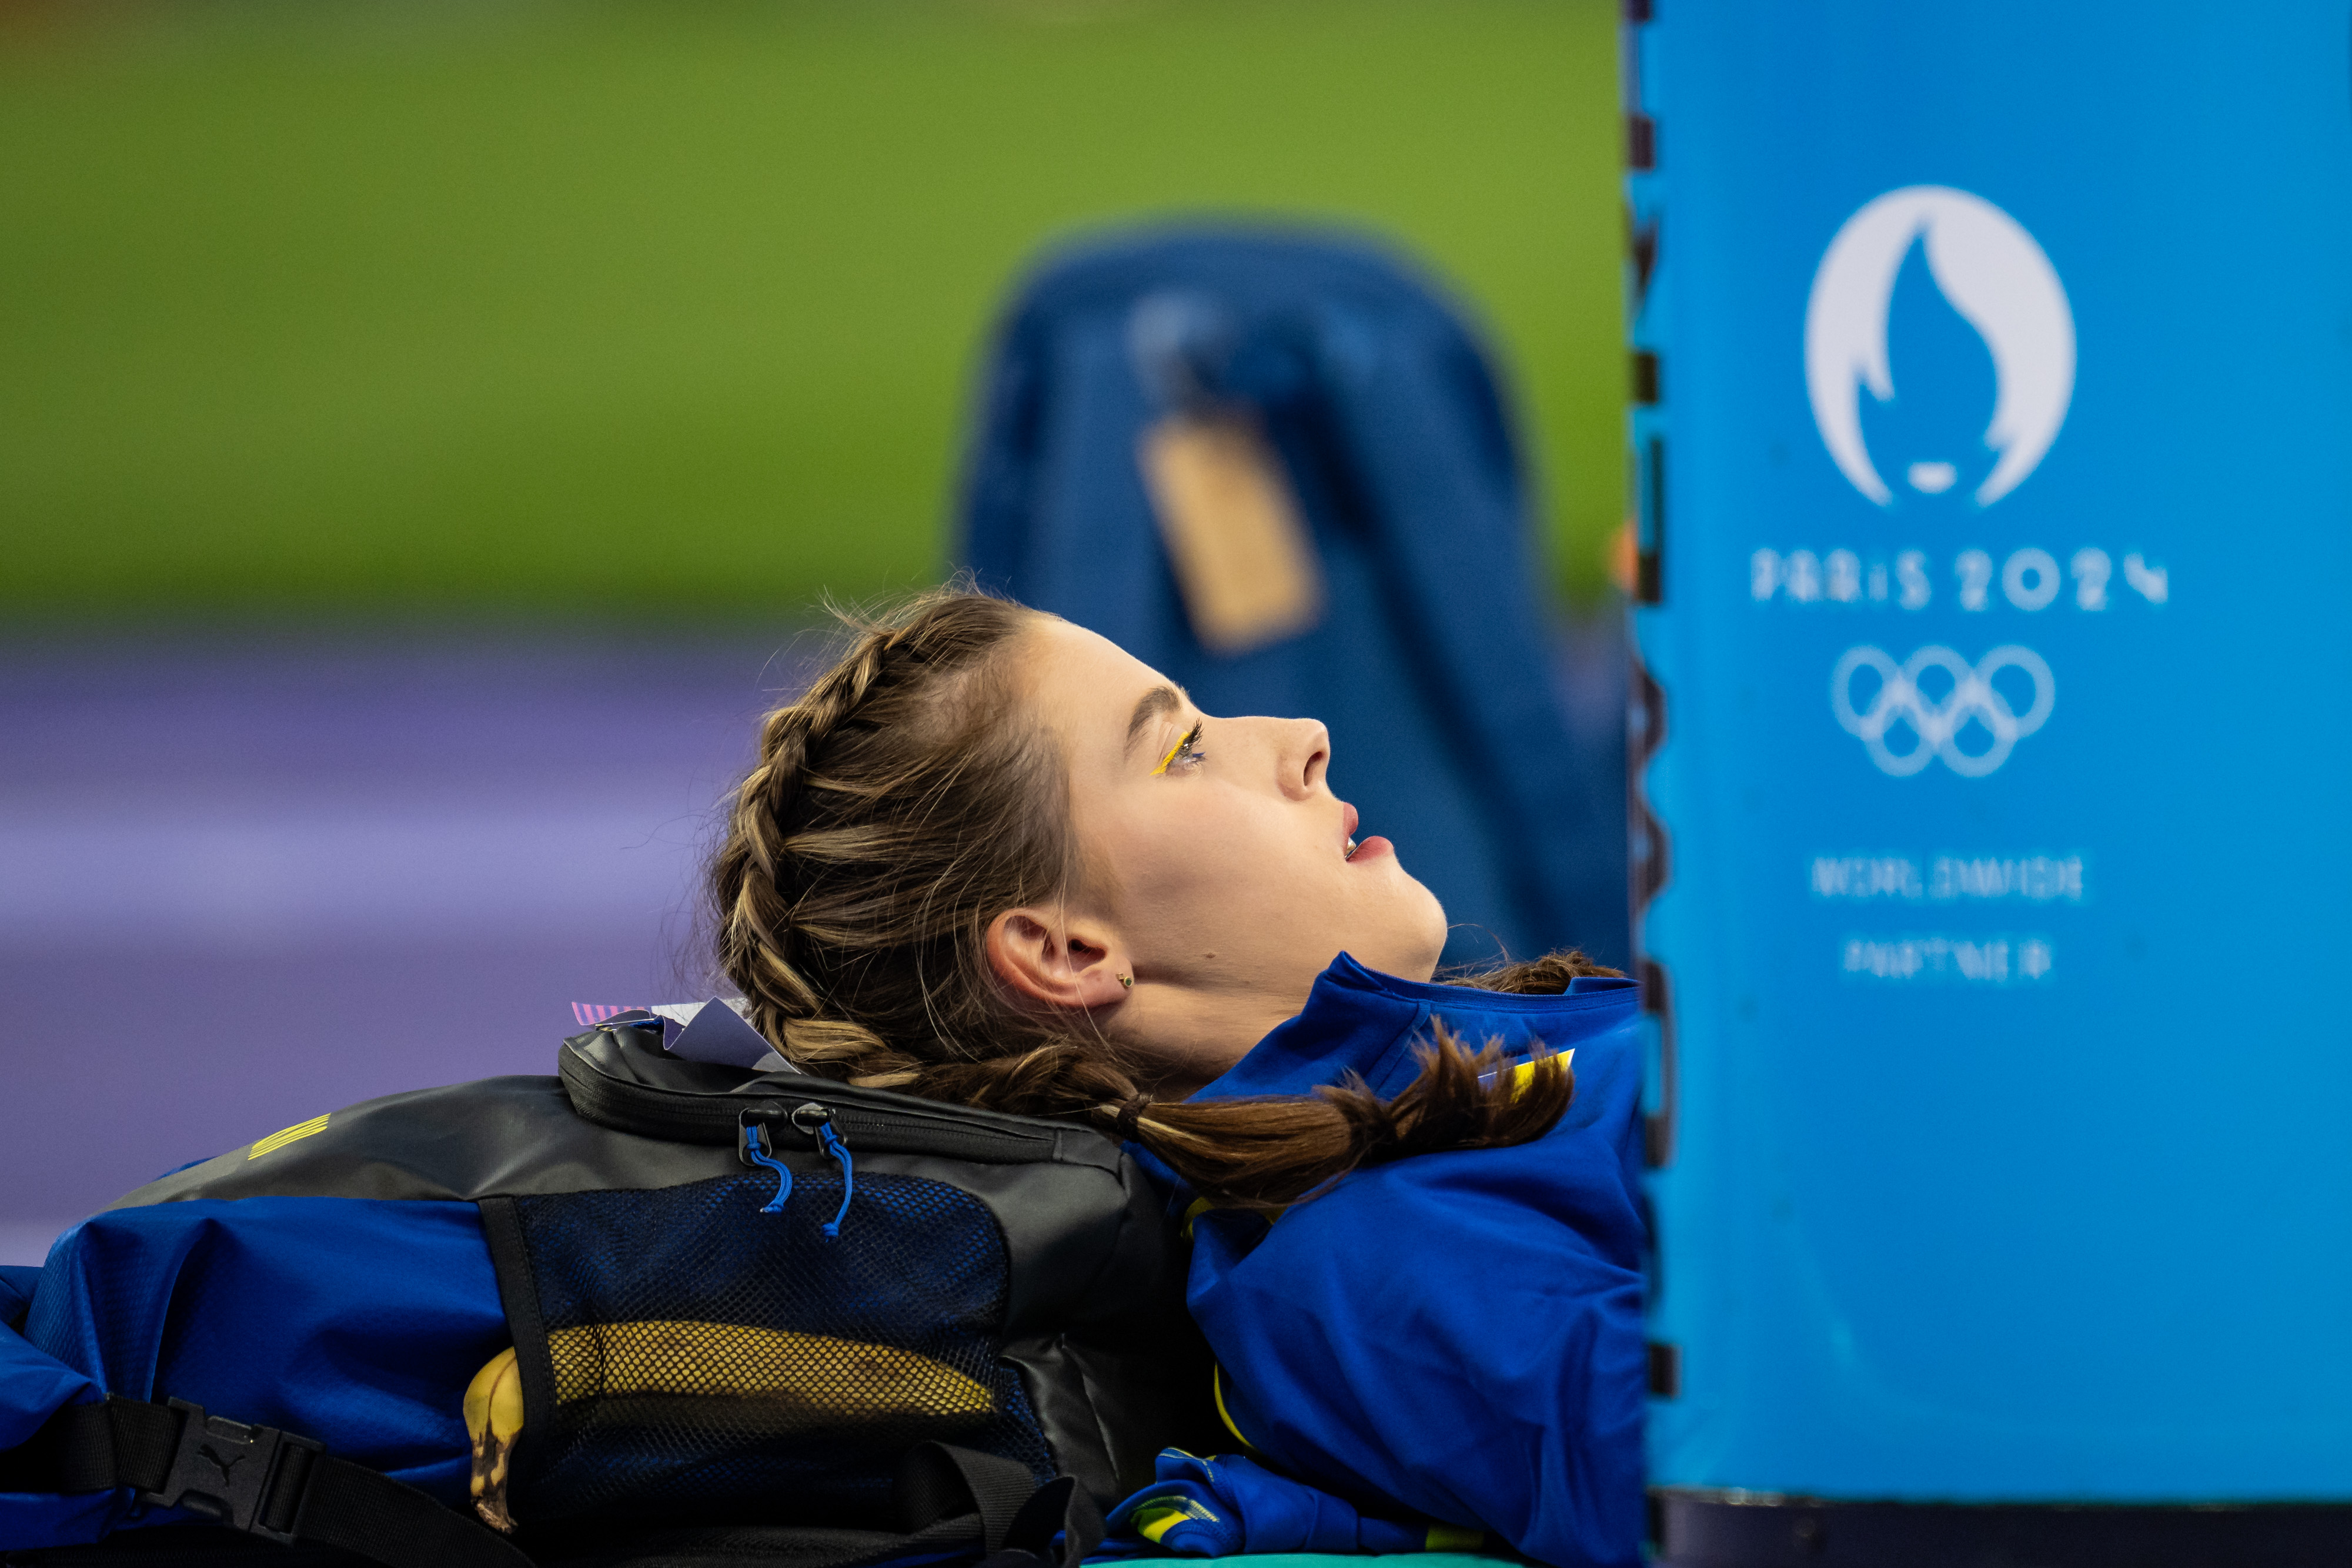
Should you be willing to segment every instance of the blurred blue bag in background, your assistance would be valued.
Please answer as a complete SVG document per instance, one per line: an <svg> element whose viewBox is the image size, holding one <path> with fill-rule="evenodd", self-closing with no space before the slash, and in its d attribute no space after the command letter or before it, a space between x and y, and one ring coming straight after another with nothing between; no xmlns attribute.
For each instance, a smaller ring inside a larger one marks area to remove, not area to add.
<svg viewBox="0 0 2352 1568"><path fill-rule="evenodd" d="M1407 867L1435 892L1454 924L1447 962L1526 956L1572 944L1610 963L1625 961L1624 831L1616 792L1619 735L1580 745L1564 717L1534 575L1528 489L1507 411L1483 347L1454 308L1399 262L1361 243L1285 234L1171 230L1093 244L1047 261L1010 308L985 376L961 518L960 558L984 583L1104 634L1179 682L1211 714L1317 716L1332 731L1334 789L1360 808L1363 832L1393 835Z"/></svg>

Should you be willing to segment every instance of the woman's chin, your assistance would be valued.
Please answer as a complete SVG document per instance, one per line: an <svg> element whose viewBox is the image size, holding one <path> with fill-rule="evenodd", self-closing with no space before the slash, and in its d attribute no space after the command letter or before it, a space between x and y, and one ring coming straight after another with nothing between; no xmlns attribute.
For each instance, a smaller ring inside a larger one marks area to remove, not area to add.
<svg viewBox="0 0 2352 1568"><path fill-rule="evenodd" d="M1366 932L1361 946L1349 948L1353 956L1370 968L1408 979L1424 982L1434 974L1447 939L1448 925L1444 906L1430 890L1406 872L1391 852L1385 869L1394 883L1381 901L1383 907L1378 933Z"/></svg>

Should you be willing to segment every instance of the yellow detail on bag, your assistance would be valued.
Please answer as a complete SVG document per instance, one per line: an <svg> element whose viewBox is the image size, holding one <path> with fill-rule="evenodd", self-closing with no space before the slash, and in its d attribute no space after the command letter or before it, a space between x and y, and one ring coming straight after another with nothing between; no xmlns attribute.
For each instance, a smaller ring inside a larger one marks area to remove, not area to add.
<svg viewBox="0 0 2352 1568"><path fill-rule="evenodd" d="M1475 1552L1484 1546L1486 1538L1485 1531L1444 1524L1433 1524L1427 1530L1423 1550L1433 1552Z"/></svg>
<svg viewBox="0 0 2352 1568"><path fill-rule="evenodd" d="M647 1419L661 1419L658 1403L681 1398L722 1398L741 1402L734 1418L773 1437L917 1418L956 1427L986 1419L996 1409L991 1389L936 1360L897 1347L814 1334L708 1322L648 1321L574 1326L551 1332L548 1337L558 1405L591 1399L645 1404ZM625 1417L625 1408L613 1408L608 1415Z"/></svg>
<svg viewBox="0 0 2352 1568"><path fill-rule="evenodd" d="M331 1113L319 1115L310 1120L281 1130L254 1143L248 1152L248 1160L257 1158L297 1141L325 1130L331 1119Z"/></svg>

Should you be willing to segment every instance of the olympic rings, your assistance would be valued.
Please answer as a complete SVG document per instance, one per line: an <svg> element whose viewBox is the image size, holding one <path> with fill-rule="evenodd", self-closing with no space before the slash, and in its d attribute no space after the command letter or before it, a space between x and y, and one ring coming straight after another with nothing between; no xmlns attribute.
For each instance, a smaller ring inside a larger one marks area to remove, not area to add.
<svg viewBox="0 0 2352 1568"><path fill-rule="evenodd" d="M1938 757L1956 773L1974 779L1990 774L2006 761L2018 740L2042 727L2054 705L2055 682L2046 663L2030 649L2016 645L1997 646L1974 666L1950 647L1930 644L1899 665L1885 652L1874 646L1854 646L1838 661L1831 679L1831 702L1841 727L1862 739L1876 767L1892 777L1914 776ZM2033 682L2034 696L2029 710L2021 716L1990 682L2000 671L2020 669ZM1881 684L1866 712L1857 712L1852 703L1854 674L1866 669L1878 675ZM1940 669L1952 678L1953 687L1939 704L1923 694L1918 680L1928 669ZM1991 745L1978 754L1962 750L1958 739L1973 720L1991 737ZM1900 753L1886 746L1889 732L1907 725L1916 743Z"/></svg>

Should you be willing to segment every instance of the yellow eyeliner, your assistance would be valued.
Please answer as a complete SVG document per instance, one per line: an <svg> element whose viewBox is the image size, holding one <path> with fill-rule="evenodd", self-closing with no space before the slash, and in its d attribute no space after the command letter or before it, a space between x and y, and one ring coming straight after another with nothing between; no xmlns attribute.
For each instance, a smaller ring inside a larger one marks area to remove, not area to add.
<svg viewBox="0 0 2352 1568"><path fill-rule="evenodd" d="M1171 765L1173 761L1198 736L1201 727L1197 724L1181 735L1152 772L1155 777L1163 775Z"/></svg>

